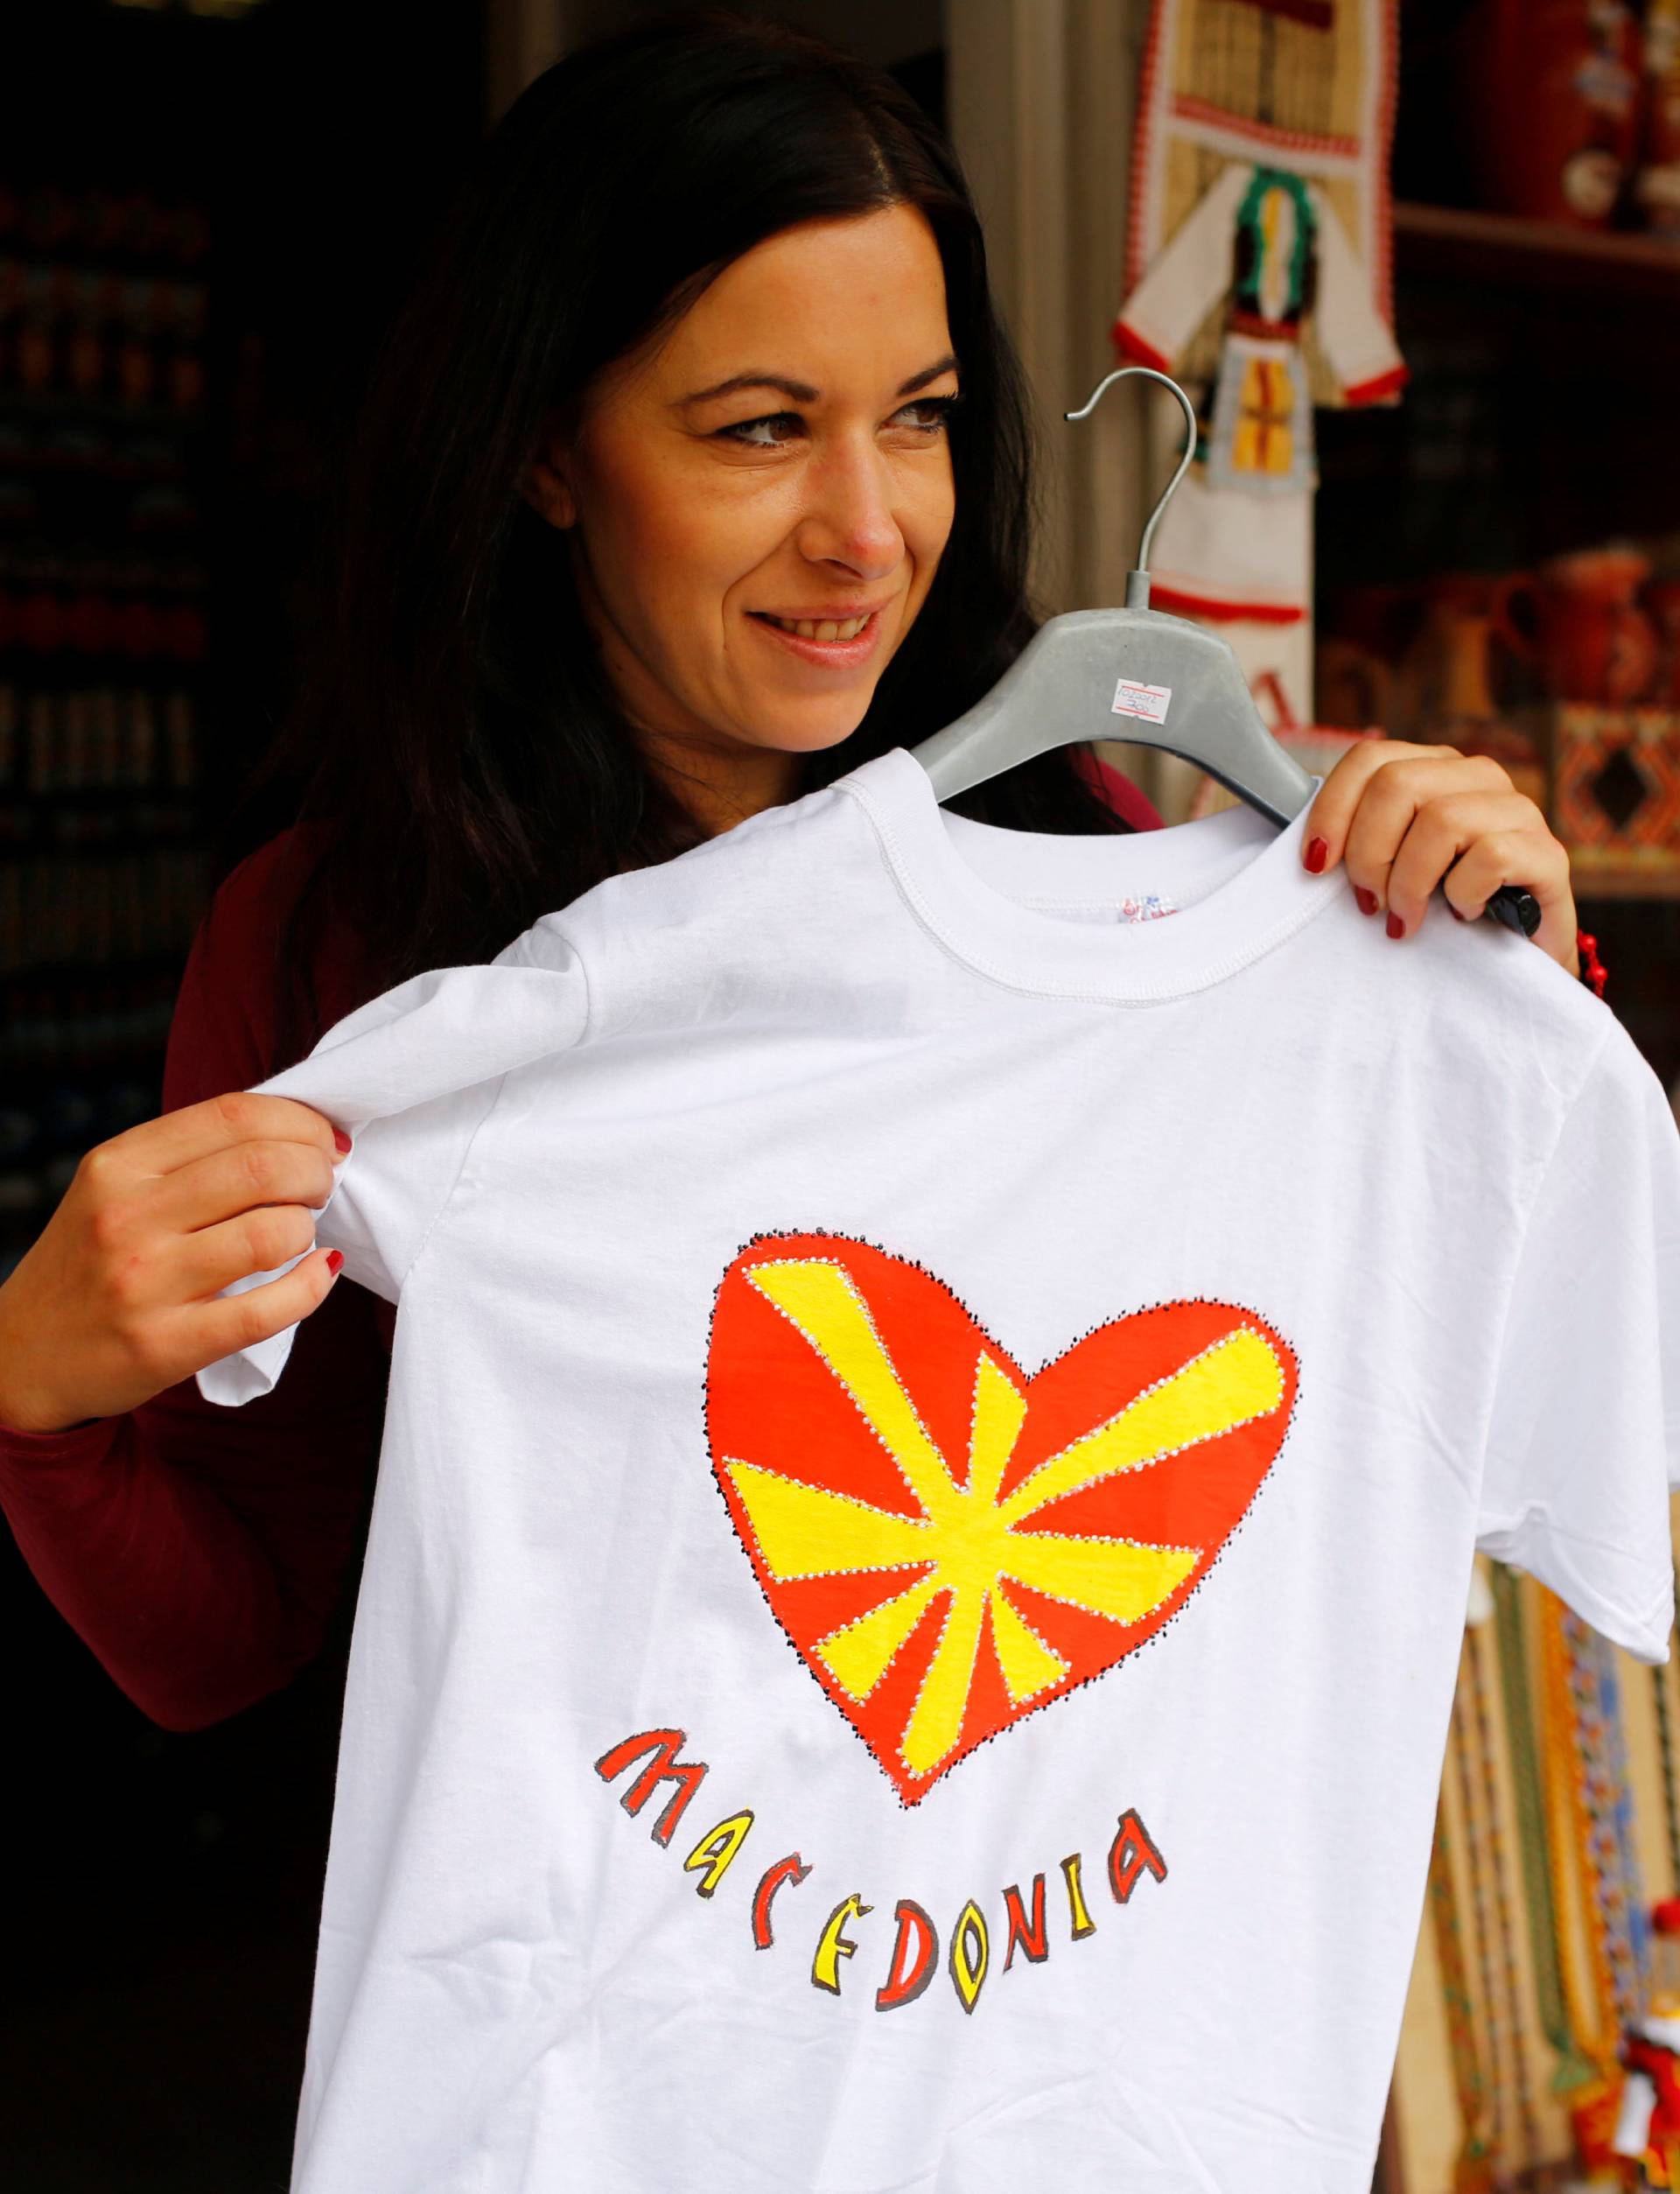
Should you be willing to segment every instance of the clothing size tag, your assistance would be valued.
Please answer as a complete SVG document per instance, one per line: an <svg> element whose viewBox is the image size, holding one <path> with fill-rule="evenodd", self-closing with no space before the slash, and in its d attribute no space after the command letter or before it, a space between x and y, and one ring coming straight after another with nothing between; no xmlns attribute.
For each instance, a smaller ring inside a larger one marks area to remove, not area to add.
<svg viewBox="0 0 1680 2194"><path fill-rule="evenodd" d="M1156 724L1165 724L1172 696L1172 689L1122 678L1117 685L1111 712L1131 717Z"/></svg>

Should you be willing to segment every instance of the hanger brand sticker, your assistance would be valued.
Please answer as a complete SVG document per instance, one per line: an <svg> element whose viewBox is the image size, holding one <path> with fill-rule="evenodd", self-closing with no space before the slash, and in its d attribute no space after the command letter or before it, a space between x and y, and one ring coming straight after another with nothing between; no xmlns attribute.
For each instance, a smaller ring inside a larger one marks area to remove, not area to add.
<svg viewBox="0 0 1680 2194"><path fill-rule="evenodd" d="M707 1426L716 1478L764 1598L795 1651L908 1805L916 1804L965 1755L1123 1661L1162 1630L1203 1583L1273 1469L1294 1408L1295 1352L1270 1323L1240 1305L1196 1297L1110 1317L1035 1372L1017 1363L948 1287L921 1265L849 1237L815 1232L756 1237L730 1264L715 1303L708 1363Z"/></svg>
<svg viewBox="0 0 1680 2194"><path fill-rule="evenodd" d="M1157 724L1166 723L1172 689L1122 678L1118 683L1111 712Z"/></svg>

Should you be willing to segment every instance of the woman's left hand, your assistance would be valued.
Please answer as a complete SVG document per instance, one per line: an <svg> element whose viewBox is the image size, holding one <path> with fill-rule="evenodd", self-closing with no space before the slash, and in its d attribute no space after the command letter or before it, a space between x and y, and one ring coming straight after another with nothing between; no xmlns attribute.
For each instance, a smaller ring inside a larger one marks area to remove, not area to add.
<svg viewBox="0 0 1680 2194"><path fill-rule="evenodd" d="M1310 807L1302 838L1305 866L1319 873L1343 860L1362 912L1386 915L1390 937L1412 936L1422 925L1431 894L1438 883L1452 912L1466 921L1480 917L1494 889L1509 882L1530 890L1541 908L1542 921L1532 940L1574 977L1580 974L1577 921L1567 850L1551 832L1539 807L1516 789L1499 762L1449 747L1372 739L1356 742L1335 763Z"/></svg>

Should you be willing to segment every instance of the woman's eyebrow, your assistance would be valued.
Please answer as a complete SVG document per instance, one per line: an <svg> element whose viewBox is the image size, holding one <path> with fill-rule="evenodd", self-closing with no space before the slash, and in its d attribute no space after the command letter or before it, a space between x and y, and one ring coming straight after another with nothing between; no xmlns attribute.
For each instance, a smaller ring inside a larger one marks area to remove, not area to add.
<svg viewBox="0 0 1680 2194"><path fill-rule="evenodd" d="M820 400L821 392L813 386L761 369L752 369L676 400L672 408L682 408L724 396L748 388L762 387L774 389L801 403L814 403ZM911 395L942 373L957 368L958 362L954 354L948 354L901 384L895 395L901 397Z"/></svg>

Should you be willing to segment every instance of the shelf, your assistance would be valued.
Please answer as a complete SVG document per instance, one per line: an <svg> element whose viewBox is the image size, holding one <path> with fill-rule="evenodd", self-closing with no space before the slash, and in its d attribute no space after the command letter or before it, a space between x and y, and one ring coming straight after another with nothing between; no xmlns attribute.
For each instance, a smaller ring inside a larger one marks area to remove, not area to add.
<svg viewBox="0 0 1680 2194"><path fill-rule="evenodd" d="M1393 207L1396 272L1488 284L1497 288L1565 288L1573 296L1593 291L1663 301L1680 314L1680 248L1637 234L1581 229L1490 212L1401 201Z"/></svg>
<svg viewBox="0 0 1680 2194"><path fill-rule="evenodd" d="M1680 872L1671 869L1665 873L1596 867L1588 856L1575 854L1571 859L1571 886L1576 901L1594 900L1680 901Z"/></svg>

